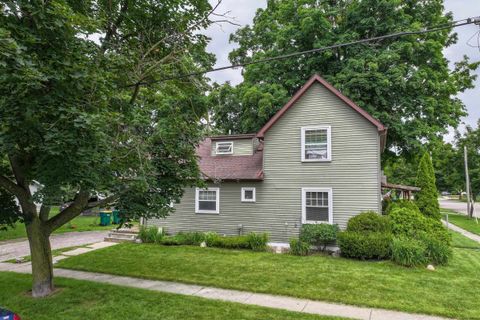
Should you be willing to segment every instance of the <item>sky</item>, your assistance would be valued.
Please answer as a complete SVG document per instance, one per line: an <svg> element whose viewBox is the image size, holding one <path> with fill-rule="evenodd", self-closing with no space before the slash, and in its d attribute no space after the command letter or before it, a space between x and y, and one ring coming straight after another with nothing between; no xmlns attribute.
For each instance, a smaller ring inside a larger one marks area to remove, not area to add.
<svg viewBox="0 0 480 320"><path fill-rule="evenodd" d="M217 59L216 67L229 65L228 55L237 44L229 43L229 35L237 30L239 26L228 24L210 26L204 33L212 39L207 49L216 55ZM228 12L228 15L234 19L233 21L241 26L251 25L257 9L266 7L266 0L223 0L217 12L222 13ZM446 58L450 61L451 66L453 66L453 62L461 60L464 55L470 56L471 61L480 61L480 49L471 47L467 45L469 38L473 36L476 32L480 30L480 26L472 25L456 28L458 35L458 43L444 50ZM475 72L479 76L475 83L477 88L459 94L459 98L463 101L467 108L468 116L461 119L463 123L475 127L477 121L480 117L480 68ZM444 3L446 11L452 11L455 20L463 19L469 17L476 16L480 16L480 11L479 0L445 0ZM212 80L221 83L229 81L233 84L239 84L242 80L241 69L229 70L212 73L208 75ZM446 140L451 140L452 132L446 138ZM217 3L217 0L209 0L213 4ZM476 37L470 41L476 43Z"/></svg>

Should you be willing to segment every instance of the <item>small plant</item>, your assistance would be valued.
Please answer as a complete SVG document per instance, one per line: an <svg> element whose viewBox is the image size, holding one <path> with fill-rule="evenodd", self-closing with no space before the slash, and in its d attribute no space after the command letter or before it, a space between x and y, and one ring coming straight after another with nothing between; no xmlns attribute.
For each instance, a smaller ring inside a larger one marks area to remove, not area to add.
<svg viewBox="0 0 480 320"><path fill-rule="evenodd" d="M377 232L390 233L390 225L388 219L388 217L379 215L378 213L371 211L360 213L360 214L352 218L348 222L347 227L347 231L360 232Z"/></svg>
<svg viewBox="0 0 480 320"><path fill-rule="evenodd" d="M268 239L268 234L266 233L249 233L247 236L247 241L250 248L254 251L265 251L267 247Z"/></svg>
<svg viewBox="0 0 480 320"><path fill-rule="evenodd" d="M204 234L204 240L208 248L209 247L213 247L215 242L221 237L215 232L207 232L205 233Z"/></svg>
<svg viewBox="0 0 480 320"><path fill-rule="evenodd" d="M451 247L443 241L431 236L425 235L422 237L422 241L425 246L425 255L428 262L437 265L447 265L448 261L452 254Z"/></svg>
<svg viewBox="0 0 480 320"><path fill-rule="evenodd" d="M346 231L338 234L338 244L340 248L342 256L349 258L362 259L360 260L379 259L384 259L390 256L391 235L389 233L373 232L360 232Z"/></svg>
<svg viewBox="0 0 480 320"><path fill-rule="evenodd" d="M302 241L298 239L291 239L290 242L290 254L300 256L306 256L309 254L310 250L310 244Z"/></svg>
<svg viewBox="0 0 480 320"><path fill-rule="evenodd" d="M416 204L412 201L403 199L399 199L399 200L392 201L392 200L387 201L387 206L385 210L385 214L388 215L393 209L400 208L405 208L419 212L420 212L420 210Z"/></svg>
<svg viewBox="0 0 480 320"><path fill-rule="evenodd" d="M415 239L411 239L404 237L399 237L393 239L391 247L392 257L392 261L400 265L408 267L412 267L416 266L425 265L428 261L426 255L426 248L425 244L420 241Z"/></svg>
<svg viewBox="0 0 480 320"><path fill-rule="evenodd" d="M138 236L144 244L145 243L159 243L164 236L164 235L163 231L159 230L159 228L155 227L146 227L142 226L140 229Z"/></svg>
<svg viewBox="0 0 480 320"><path fill-rule="evenodd" d="M177 237L182 239L182 244L187 245L199 245L204 241L205 237L204 233L198 232L178 232Z"/></svg>
<svg viewBox="0 0 480 320"><path fill-rule="evenodd" d="M325 224L304 224L301 229L300 234L300 240L311 245L319 247L322 251L326 250L327 245L335 243L339 229L337 225Z"/></svg>

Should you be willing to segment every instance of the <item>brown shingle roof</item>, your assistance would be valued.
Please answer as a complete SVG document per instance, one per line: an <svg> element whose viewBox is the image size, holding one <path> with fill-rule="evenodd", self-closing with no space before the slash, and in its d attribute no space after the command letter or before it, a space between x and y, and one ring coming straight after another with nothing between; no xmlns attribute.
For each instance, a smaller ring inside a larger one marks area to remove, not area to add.
<svg viewBox="0 0 480 320"><path fill-rule="evenodd" d="M223 155L211 156L211 138L207 138L201 142L197 148L197 154L199 157L199 166L202 173L207 180L228 180L232 181L245 180L256 181L263 180L263 142L259 145L252 155L246 156L239 156Z"/></svg>

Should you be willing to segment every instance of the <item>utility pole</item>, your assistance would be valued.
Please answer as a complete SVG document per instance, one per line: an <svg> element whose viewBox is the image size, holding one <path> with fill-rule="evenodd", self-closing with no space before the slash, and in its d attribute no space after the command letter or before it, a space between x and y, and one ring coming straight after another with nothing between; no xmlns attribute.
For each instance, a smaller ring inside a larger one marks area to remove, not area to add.
<svg viewBox="0 0 480 320"><path fill-rule="evenodd" d="M468 165L467 148L468 147L464 146L464 159L465 173L466 185L467 205L467 214L470 218L473 210L471 210L471 206L470 189L470 182L469 178Z"/></svg>

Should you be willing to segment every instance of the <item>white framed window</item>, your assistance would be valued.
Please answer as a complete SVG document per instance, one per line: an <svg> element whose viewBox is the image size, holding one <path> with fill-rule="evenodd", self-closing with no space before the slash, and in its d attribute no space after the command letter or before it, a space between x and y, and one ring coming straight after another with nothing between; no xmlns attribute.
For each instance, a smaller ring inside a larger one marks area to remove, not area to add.
<svg viewBox="0 0 480 320"><path fill-rule="evenodd" d="M302 188L302 224L328 223L333 224L333 197L331 188Z"/></svg>
<svg viewBox="0 0 480 320"><path fill-rule="evenodd" d="M244 202L255 202L256 200L256 189L253 187L242 187L241 190L241 201Z"/></svg>
<svg viewBox="0 0 480 320"><path fill-rule="evenodd" d="M233 142L231 141L229 142L216 142L216 146L215 151L216 154L233 154Z"/></svg>
<svg viewBox="0 0 480 320"><path fill-rule="evenodd" d="M220 196L220 192L219 188L208 188L206 189L196 188L195 205L195 213L212 213L219 214Z"/></svg>
<svg viewBox="0 0 480 320"><path fill-rule="evenodd" d="M331 161L331 126L313 126L311 127L301 127L301 158L302 162L324 162Z"/></svg>

